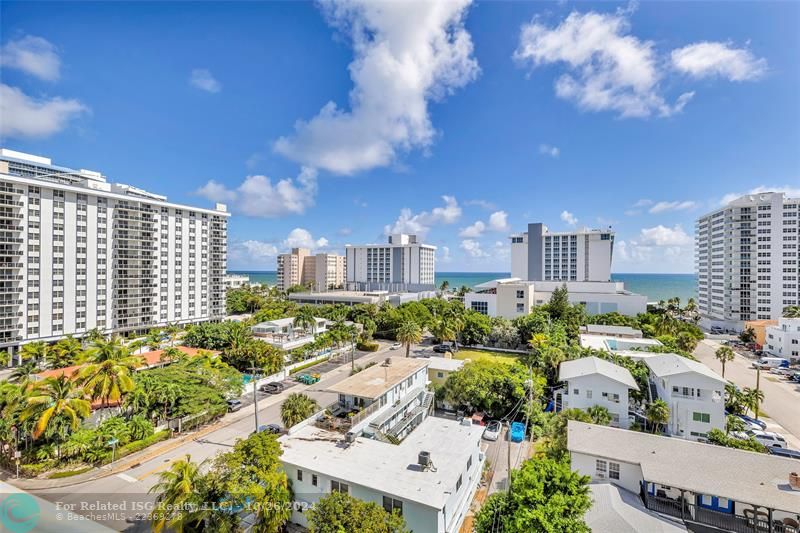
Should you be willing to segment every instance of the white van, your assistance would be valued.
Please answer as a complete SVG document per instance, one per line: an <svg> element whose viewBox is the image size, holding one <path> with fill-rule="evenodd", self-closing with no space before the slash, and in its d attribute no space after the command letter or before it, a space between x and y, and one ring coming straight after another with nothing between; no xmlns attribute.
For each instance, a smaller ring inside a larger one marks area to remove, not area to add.
<svg viewBox="0 0 800 533"><path fill-rule="evenodd" d="M787 359L776 357L763 357L758 360L752 363L752 368L767 369L783 367L785 368L789 366L789 362Z"/></svg>

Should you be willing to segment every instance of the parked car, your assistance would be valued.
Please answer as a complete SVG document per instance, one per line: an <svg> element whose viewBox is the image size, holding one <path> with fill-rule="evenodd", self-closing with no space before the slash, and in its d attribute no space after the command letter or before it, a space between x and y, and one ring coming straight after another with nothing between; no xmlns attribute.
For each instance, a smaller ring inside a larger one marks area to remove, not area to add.
<svg viewBox="0 0 800 533"><path fill-rule="evenodd" d="M391 350L396 350L401 348L402 346L402 344L398 342L394 342L390 347Z"/></svg>
<svg viewBox="0 0 800 533"><path fill-rule="evenodd" d="M276 424L268 424L259 426L257 432L260 433L265 432L275 434L279 434L283 431L280 426Z"/></svg>
<svg viewBox="0 0 800 533"><path fill-rule="evenodd" d="M734 436L741 439L754 438L754 439L768 448L770 447L787 448L787 444L784 437L774 432L770 432L758 430L749 430L745 432L735 432Z"/></svg>
<svg viewBox="0 0 800 533"><path fill-rule="evenodd" d="M483 439L491 441L495 441L499 438L502 428L502 424L498 421L490 421L486 427L483 434Z"/></svg>
<svg viewBox="0 0 800 533"><path fill-rule="evenodd" d="M721 334L725 331L720 327L716 326L712 326L709 331L713 334Z"/></svg>
<svg viewBox="0 0 800 533"><path fill-rule="evenodd" d="M511 433L510 440L513 442L522 442L525 437L525 425L520 422L513 422L511 425L510 435Z"/></svg>
<svg viewBox="0 0 800 533"><path fill-rule="evenodd" d="M280 382L270 382L261 386L260 389L263 392L270 394L277 394L283 391L285 388L284 384Z"/></svg>
<svg viewBox="0 0 800 533"><path fill-rule="evenodd" d="M800 383L800 372L796 372L792 375L791 375L789 379L797 383Z"/></svg>
<svg viewBox="0 0 800 533"><path fill-rule="evenodd" d="M759 360L752 363L752 367L764 370L764 369L768 369L781 367L788 368L789 366L789 362L787 359L776 357L761 357Z"/></svg>
<svg viewBox="0 0 800 533"><path fill-rule="evenodd" d="M757 420L753 418L746 415L735 415L740 419L745 422L746 425L751 426L757 426L752 429L762 430L766 430L766 423L761 420Z"/></svg>
<svg viewBox="0 0 800 533"><path fill-rule="evenodd" d="M786 376L788 377L794 374L795 371L793 369L786 367L778 367L770 369L770 373L773 374L782 376Z"/></svg>
<svg viewBox="0 0 800 533"><path fill-rule="evenodd" d="M790 449L786 448L774 447L774 446L767 449L768 453L781 457L797 459L800 460L800 451Z"/></svg>
<svg viewBox="0 0 800 533"><path fill-rule="evenodd" d="M450 345L444 344L438 344L440 345L435 345L433 348L434 352L439 353L443 353L452 352L452 348Z"/></svg>
<svg viewBox="0 0 800 533"><path fill-rule="evenodd" d="M227 407L229 412L235 412L241 409L243 405L241 401L237 399L230 399L225 403L227 403Z"/></svg>

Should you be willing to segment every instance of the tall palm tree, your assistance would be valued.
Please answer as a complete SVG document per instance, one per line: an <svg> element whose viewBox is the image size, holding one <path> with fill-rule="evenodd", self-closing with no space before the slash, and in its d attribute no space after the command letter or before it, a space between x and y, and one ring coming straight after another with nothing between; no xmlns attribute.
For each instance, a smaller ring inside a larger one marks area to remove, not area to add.
<svg viewBox="0 0 800 533"><path fill-rule="evenodd" d="M291 393L281 405L281 417L284 427L288 429L308 418L313 415L318 407L317 402L313 399L306 395L301 393Z"/></svg>
<svg viewBox="0 0 800 533"><path fill-rule="evenodd" d="M746 425L742 419L734 415L727 415L726 417L725 432L727 436L732 432L738 432L746 430Z"/></svg>
<svg viewBox="0 0 800 533"><path fill-rule="evenodd" d="M440 291L443 292L447 292L449 288L450 285L448 280L443 280L440 286Z"/></svg>
<svg viewBox="0 0 800 533"><path fill-rule="evenodd" d="M162 332L160 328L152 328L148 333L145 339L145 342L149 349L153 351L160 349L162 344Z"/></svg>
<svg viewBox="0 0 800 533"><path fill-rule="evenodd" d="M50 347L47 343L40 341L36 341L23 346L21 350L21 355L23 360L32 360L38 364L39 363L46 360L50 349Z"/></svg>
<svg viewBox="0 0 800 533"><path fill-rule="evenodd" d="M410 357L410 351L411 345L421 342L423 333L419 325L416 321L409 319L405 319L400 324L397 330L396 335L397 340L406 346L406 357Z"/></svg>
<svg viewBox="0 0 800 533"><path fill-rule="evenodd" d="M307 331L310 329L311 333L314 334L316 330L316 323L314 309L310 306L303 306L298 309L295 315L294 322L294 326L302 328Z"/></svg>
<svg viewBox="0 0 800 533"><path fill-rule="evenodd" d="M177 323L170 323L164 328L165 334L169 335L170 341L170 346L174 346L178 335L181 329Z"/></svg>
<svg viewBox="0 0 800 533"><path fill-rule="evenodd" d="M65 419L72 431L78 429L81 421L89 416L91 410L89 402L84 397L84 391L65 375L54 378L48 378L34 386L26 400L26 406L21 415L21 420L35 419L32 434L33 438L37 439L45 433L53 422Z"/></svg>
<svg viewBox="0 0 800 533"><path fill-rule="evenodd" d="M87 334L83 337L84 345L92 345L105 338L102 332L97 328L93 328L87 332Z"/></svg>
<svg viewBox="0 0 800 533"><path fill-rule="evenodd" d="M442 342L451 341L455 339L456 334L454 322L449 316L435 316L430 322L429 329L436 339Z"/></svg>
<svg viewBox="0 0 800 533"><path fill-rule="evenodd" d="M743 394L744 403L747 408L753 412L754 418L758 419L759 413L759 407L761 403L763 403L765 396L763 390L757 388L753 389L744 387Z"/></svg>
<svg viewBox="0 0 800 533"><path fill-rule="evenodd" d="M649 404L646 409L646 416L653 426L653 433L659 432L662 426L668 423L670 414L670 409L666 402L662 399L657 399Z"/></svg>
<svg viewBox="0 0 800 533"><path fill-rule="evenodd" d="M67 337L57 342L48 352L48 361L51 367L56 368L61 368L81 362L85 355L82 345L78 340L71 336Z"/></svg>
<svg viewBox="0 0 800 533"><path fill-rule="evenodd" d="M595 405L588 408L587 412L591 418L594 424L603 425L607 425L611 423L612 418L609 410L605 407L599 405Z"/></svg>
<svg viewBox="0 0 800 533"><path fill-rule="evenodd" d="M155 518L152 524L152 529L157 533L166 530L181 532L193 529L199 529L198 518L190 509L202 507L207 485L207 480L200 470L200 465L191 462L191 456L187 454L186 458L174 462L169 469L159 474L159 482L151 487L149 492L157 494L155 510Z"/></svg>
<svg viewBox="0 0 800 533"><path fill-rule="evenodd" d="M131 375L143 362L142 357L130 354L129 347L123 345L119 338L115 338L108 341L99 341L90 352L93 361L76 372L79 383L83 385L93 399L100 399L105 407L111 402L117 403L125 394L133 389L134 383Z"/></svg>
<svg viewBox="0 0 800 533"><path fill-rule="evenodd" d="M722 366L722 377L724 380L725 374L726 363L732 361L734 358L734 352L730 347L726 346L722 346L715 351L715 358L721 362Z"/></svg>
<svg viewBox="0 0 800 533"><path fill-rule="evenodd" d="M31 383L33 375L36 374L37 366L34 361L27 361L22 364L14 368L9 378L10 382L18 384L23 389L27 388L30 383Z"/></svg>
<svg viewBox="0 0 800 533"><path fill-rule="evenodd" d="M796 305L794 306L789 306L783 309L783 318L800 318L800 305Z"/></svg>

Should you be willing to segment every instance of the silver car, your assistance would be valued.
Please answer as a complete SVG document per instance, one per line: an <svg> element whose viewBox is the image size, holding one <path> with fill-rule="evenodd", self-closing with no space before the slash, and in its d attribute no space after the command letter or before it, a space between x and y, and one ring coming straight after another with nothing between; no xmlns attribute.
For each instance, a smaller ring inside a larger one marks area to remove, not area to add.
<svg viewBox="0 0 800 533"><path fill-rule="evenodd" d="M487 425L483 433L483 439L491 441L495 441L499 438L502 428L502 424L498 421L490 421Z"/></svg>

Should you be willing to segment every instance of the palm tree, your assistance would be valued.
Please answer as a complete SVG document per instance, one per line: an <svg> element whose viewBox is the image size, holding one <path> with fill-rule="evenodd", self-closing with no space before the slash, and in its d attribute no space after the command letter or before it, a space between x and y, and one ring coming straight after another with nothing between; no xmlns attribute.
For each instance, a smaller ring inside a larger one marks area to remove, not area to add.
<svg viewBox="0 0 800 533"><path fill-rule="evenodd" d="M318 406L317 402L313 399L306 395L301 393L291 393L281 405L281 417L284 427L288 429L308 418L317 410Z"/></svg>
<svg viewBox="0 0 800 533"><path fill-rule="evenodd" d="M725 409L730 412L736 414L742 414L745 409L745 400L743 394L734 383L728 382L725 386Z"/></svg>
<svg viewBox="0 0 800 533"><path fill-rule="evenodd" d="M759 406L764 400L765 396L763 391L758 388L753 389L749 388L744 388L743 393L744 404L746 408L752 411L754 415L754 418L758 419L759 413Z"/></svg>
<svg viewBox="0 0 800 533"><path fill-rule="evenodd" d="M78 363L82 360L85 354L81 342L71 336L67 337L57 342L48 352L48 359L51 367L56 368L61 368Z"/></svg>
<svg viewBox="0 0 800 533"><path fill-rule="evenodd" d="M21 350L21 355L23 360L32 360L38 364L40 362L46 360L50 349L50 346L44 342L40 341L36 341L23 346Z"/></svg>
<svg viewBox="0 0 800 533"><path fill-rule="evenodd" d="M722 366L722 378L724 379L725 375L725 371L726 363L732 361L734 358L734 352L730 347L726 346L722 346L715 351L715 358L721 362Z"/></svg>
<svg viewBox="0 0 800 533"><path fill-rule="evenodd" d="M123 345L119 338L114 338L109 341L98 341L90 352L93 361L77 372L78 381L82 384L93 399L101 399L104 406L108 406L109 402L118 402L124 394L134 389L134 383L131 375L142 363L142 357L130 354L129 347Z"/></svg>
<svg viewBox="0 0 800 533"><path fill-rule="evenodd" d="M162 331L158 328L152 328L148 333L145 339L145 342L149 349L153 351L157 350L161 348L162 340Z"/></svg>
<svg viewBox="0 0 800 533"><path fill-rule="evenodd" d="M440 286L440 291L443 292L447 292L449 288L449 284L450 285L448 280L443 280Z"/></svg>
<svg viewBox="0 0 800 533"><path fill-rule="evenodd" d="M14 368L9 378L10 382L18 384L23 389L27 388L32 380L32 376L36 374L37 366L34 361L27 361L22 364Z"/></svg>
<svg viewBox="0 0 800 533"><path fill-rule="evenodd" d="M177 336L181 329L178 324L174 323L170 323L164 328L165 334L169 335L170 341L170 346L174 346Z"/></svg>
<svg viewBox="0 0 800 533"><path fill-rule="evenodd" d="M794 306L789 306L783 309L783 318L800 318L800 305L796 305Z"/></svg>
<svg viewBox="0 0 800 533"><path fill-rule="evenodd" d="M447 316L437 316L432 319L429 328L430 332L441 342L451 341L455 339L456 333L454 320Z"/></svg>
<svg viewBox="0 0 800 533"><path fill-rule="evenodd" d="M84 391L65 375L54 378L48 378L34 386L26 400L26 406L21 415L21 420L35 419L32 434L33 439L37 439L50 429L52 423L67 422L72 431L77 430L82 420L88 417L91 411L89 402L84 399Z"/></svg>
<svg viewBox="0 0 800 533"><path fill-rule="evenodd" d="M411 345L421 342L423 333L422 330L415 320L405 319L399 326L396 333L396 337L398 341L405 345L406 349L406 357L410 357L410 351Z"/></svg>
<svg viewBox="0 0 800 533"><path fill-rule="evenodd" d="M314 310L311 306L303 306L298 309L295 315L294 322L294 326L302 328L307 331L310 329L311 333L314 334L316 330L316 322Z"/></svg>
<svg viewBox="0 0 800 533"><path fill-rule="evenodd" d="M727 415L726 417L725 432L727 436L732 432L736 432L745 431L746 427L744 421L740 418L734 415Z"/></svg>
<svg viewBox="0 0 800 533"><path fill-rule="evenodd" d="M661 427L669 421L670 411L668 406L665 401L661 399L657 399L649 404L646 409L646 416L653 426L653 432L655 433L659 431Z"/></svg>
<svg viewBox="0 0 800 533"><path fill-rule="evenodd" d="M595 405L588 408L587 412L591 418L594 424L603 425L609 425L612 419L610 412L607 408L599 405Z"/></svg>
<svg viewBox="0 0 800 533"><path fill-rule="evenodd" d="M148 492L158 494L156 501L155 516L152 526L153 531L159 533L166 529L172 531L181 532L192 529L199 525L196 515L190 509L202 507L206 490L206 479L200 470L200 465L192 462L189 454L185 459L175 461L168 470L159 474L159 482L152 487Z"/></svg>

